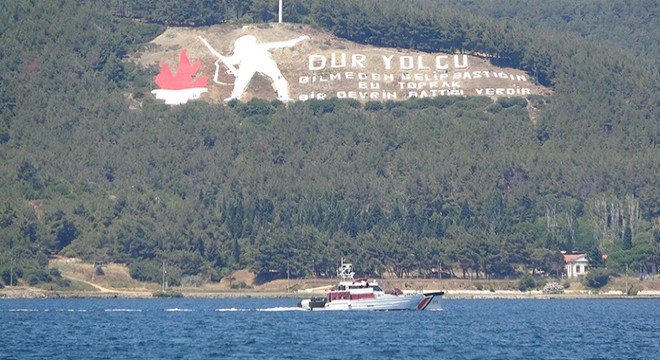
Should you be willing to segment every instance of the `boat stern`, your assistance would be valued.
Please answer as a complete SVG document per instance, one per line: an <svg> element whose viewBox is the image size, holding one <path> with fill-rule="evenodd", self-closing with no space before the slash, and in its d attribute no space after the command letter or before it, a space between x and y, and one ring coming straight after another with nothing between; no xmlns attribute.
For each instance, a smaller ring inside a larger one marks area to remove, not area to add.
<svg viewBox="0 0 660 360"><path fill-rule="evenodd" d="M323 297L313 297L309 299L303 299L298 303L298 307L303 308L301 309L309 310L320 309L325 308L327 300L327 298Z"/></svg>
<svg viewBox="0 0 660 360"><path fill-rule="evenodd" d="M423 297L417 306L417 309L421 311L438 311L442 310L441 303L442 296L444 295L444 291L434 291L432 292L427 292L423 293Z"/></svg>

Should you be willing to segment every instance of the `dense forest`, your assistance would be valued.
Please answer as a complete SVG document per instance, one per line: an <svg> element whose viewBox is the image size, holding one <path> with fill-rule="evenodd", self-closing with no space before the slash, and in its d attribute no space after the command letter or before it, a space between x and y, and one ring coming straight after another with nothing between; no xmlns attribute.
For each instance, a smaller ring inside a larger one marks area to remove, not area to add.
<svg viewBox="0 0 660 360"><path fill-rule="evenodd" d="M554 88L554 96L504 99L439 97L372 104L333 99L292 103L258 100L220 104L195 102L173 108L151 98L152 73L127 59L169 26L204 26L213 24L275 22L278 2L265 0L187 1L143 0L33 0L0 2L0 216L0 285L58 281L58 273L47 268L50 255L76 256L92 262L127 262L135 279L159 281L162 261L167 262L172 284L200 278L215 282L235 269L249 269L264 278L331 276L340 257L350 259L365 275L438 276L513 278L529 273L559 276L564 263L559 250L588 252L592 265L619 274L627 268L642 274L660 252L660 141L658 43L658 3L650 0L492 1L285 0L285 21L314 26L358 43L420 50L492 54L493 63L525 69L537 82Z"/></svg>

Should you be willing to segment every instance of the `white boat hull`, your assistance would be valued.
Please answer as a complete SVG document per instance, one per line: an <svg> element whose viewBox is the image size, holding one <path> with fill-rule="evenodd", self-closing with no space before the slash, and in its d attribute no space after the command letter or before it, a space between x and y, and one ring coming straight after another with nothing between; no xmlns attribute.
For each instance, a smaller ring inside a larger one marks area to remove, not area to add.
<svg viewBox="0 0 660 360"><path fill-rule="evenodd" d="M310 302L305 300L301 301L300 306L305 309L316 311L320 310L333 311L395 311L418 310L442 310L440 300L442 293L425 294L404 296L384 294L371 299L349 300L350 299L336 300L326 302L324 306L310 306Z"/></svg>

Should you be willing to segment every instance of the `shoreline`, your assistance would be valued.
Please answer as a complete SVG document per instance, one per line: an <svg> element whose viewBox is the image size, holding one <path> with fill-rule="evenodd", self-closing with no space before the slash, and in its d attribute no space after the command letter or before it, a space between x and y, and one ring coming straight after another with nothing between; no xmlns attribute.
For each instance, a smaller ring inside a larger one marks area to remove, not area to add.
<svg viewBox="0 0 660 360"><path fill-rule="evenodd" d="M603 293L593 293L585 290L575 291L567 291L562 294L543 294L540 290L524 292L509 290L445 290L444 300L522 300L527 299L531 300L540 299L660 299L660 291L640 291L635 295L626 295L619 291L611 291ZM25 299L147 299L157 299L151 291L53 291L20 287L22 288L9 289L5 288L0 291L0 300ZM299 299L322 295L324 293L272 291L202 291L190 289L173 290L182 294L184 299Z"/></svg>

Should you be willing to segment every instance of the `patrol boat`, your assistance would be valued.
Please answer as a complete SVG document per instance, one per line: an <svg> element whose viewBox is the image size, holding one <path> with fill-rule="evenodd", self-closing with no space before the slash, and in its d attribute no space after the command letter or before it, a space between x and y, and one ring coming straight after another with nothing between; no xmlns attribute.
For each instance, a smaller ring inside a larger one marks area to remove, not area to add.
<svg viewBox="0 0 660 360"><path fill-rule="evenodd" d="M326 291L325 296L301 300L298 306L307 310L362 310L385 311L420 310L441 310L440 300L445 293L442 291L421 292L413 294L404 294L399 288L391 292L385 292L376 281L363 278L355 279L351 263L344 263L342 258L341 264L337 270L339 281L338 285Z"/></svg>

